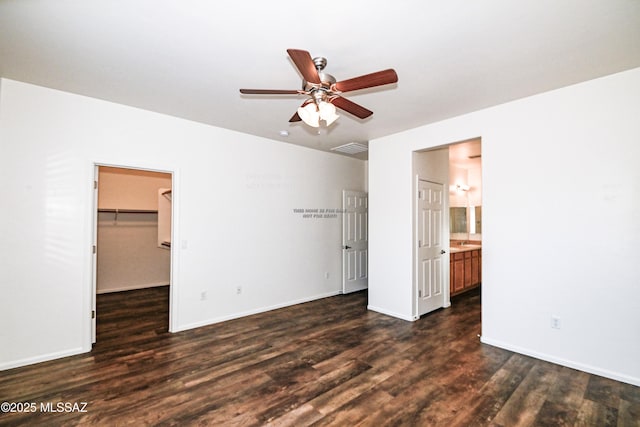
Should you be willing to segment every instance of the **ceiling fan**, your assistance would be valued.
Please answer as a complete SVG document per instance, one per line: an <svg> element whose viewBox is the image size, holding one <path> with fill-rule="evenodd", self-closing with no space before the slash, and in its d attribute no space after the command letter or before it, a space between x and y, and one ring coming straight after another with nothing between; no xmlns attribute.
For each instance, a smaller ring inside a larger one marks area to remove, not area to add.
<svg viewBox="0 0 640 427"><path fill-rule="evenodd" d="M323 72L328 60L321 57L312 58L308 51L295 49L286 50L303 77L302 90L240 89L240 93L256 95L305 95L309 96L298 109L288 122L303 121L313 127L319 127L319 120L324 120L327 126L334 122L339 117L336 113L336 107L362 119L372 116L373 112L341 96L342 93L394 83L398 81L397 73L392 69L388 69L337 82L332 75Z"/></svg>

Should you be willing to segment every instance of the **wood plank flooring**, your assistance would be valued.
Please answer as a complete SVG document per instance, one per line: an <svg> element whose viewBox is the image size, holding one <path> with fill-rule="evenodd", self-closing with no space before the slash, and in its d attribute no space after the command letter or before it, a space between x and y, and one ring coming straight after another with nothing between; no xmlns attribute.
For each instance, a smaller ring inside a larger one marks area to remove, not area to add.
<svg viewBox="0 0 640 427"><path fill-rule="evenodd" d="M167 333L168 291L166 287L98 296L98 341L91 353L0 372L0 402L35 402L37 412L0 414L0 425L122 425L327 426L640 426L640 388L529 358L480 343L480 295L477 290L454 298L452 308L440 310L411 323L366 310L366 292L337 296L175 334ZM86 412L43 412L40 404L55 406L59 402L86 403Z"/></svg>

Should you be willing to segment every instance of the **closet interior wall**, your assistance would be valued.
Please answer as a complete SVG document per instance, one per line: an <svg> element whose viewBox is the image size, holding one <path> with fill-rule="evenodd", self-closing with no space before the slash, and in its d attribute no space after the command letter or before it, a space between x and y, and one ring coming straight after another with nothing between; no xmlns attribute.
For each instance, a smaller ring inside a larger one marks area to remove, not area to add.
<svg viewBox="0 0 640 427"><path fill-rule="evenodd" d="M170 246L161 244L158 230L158 215L159 199L166 190L171 188L171 174L133 169L117 168L101 166L98 171L97 278L97 293L103 293L167 285L170 283Z"/></svg>

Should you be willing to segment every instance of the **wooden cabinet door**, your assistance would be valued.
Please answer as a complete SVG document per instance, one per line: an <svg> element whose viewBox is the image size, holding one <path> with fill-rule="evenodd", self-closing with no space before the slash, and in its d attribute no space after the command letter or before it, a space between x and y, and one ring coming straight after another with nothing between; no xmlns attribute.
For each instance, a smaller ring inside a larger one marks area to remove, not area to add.
<svg viewBox="0 0 640 427"><path fill-rule="evenodd" d="M464 290L464 255L465 254L461 253L454 254L453 267L453 293L458 293Z"/></svg>
<svg viewBox="0 0 640 427"><path fill-rule="evenodd" d="M472 288L474 288L481 284L481 250L471 250L468 251L451 254L450 263L450 295L455 295Z"/></svg>
<svg viewBox="0 0 640 427"><path fill-rule="evenodd" d="M480 277L479 250L473 250L471 254L471 286L477 286L480 282Z"/></svg>
<svg viewBox="0 0 640 427"><path fill-rule="evenodd" d="M464 253L464 288L472 286L472 274L471 251L467 251L465 252Z"/></svg>
<svg viewBox="0 0 640 427"><path fill-rule="evenodd" d="M450 296L454 294L454 269L453 254L451 254L450 259L450 267L449 271L450 281Z"/></svg>

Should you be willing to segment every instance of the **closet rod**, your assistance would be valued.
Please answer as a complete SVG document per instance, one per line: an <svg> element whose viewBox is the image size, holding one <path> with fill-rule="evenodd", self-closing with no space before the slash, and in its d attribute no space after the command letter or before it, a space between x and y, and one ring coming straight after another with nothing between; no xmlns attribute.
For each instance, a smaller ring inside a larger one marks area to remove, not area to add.
<svg viewBox="0 0 640 427"><path fill-rule="evenodd" d="M100 208L99 207L98 212L115 213L158 213L158 210L154 210L132 209L114 209L104 208Z"/></svg>

